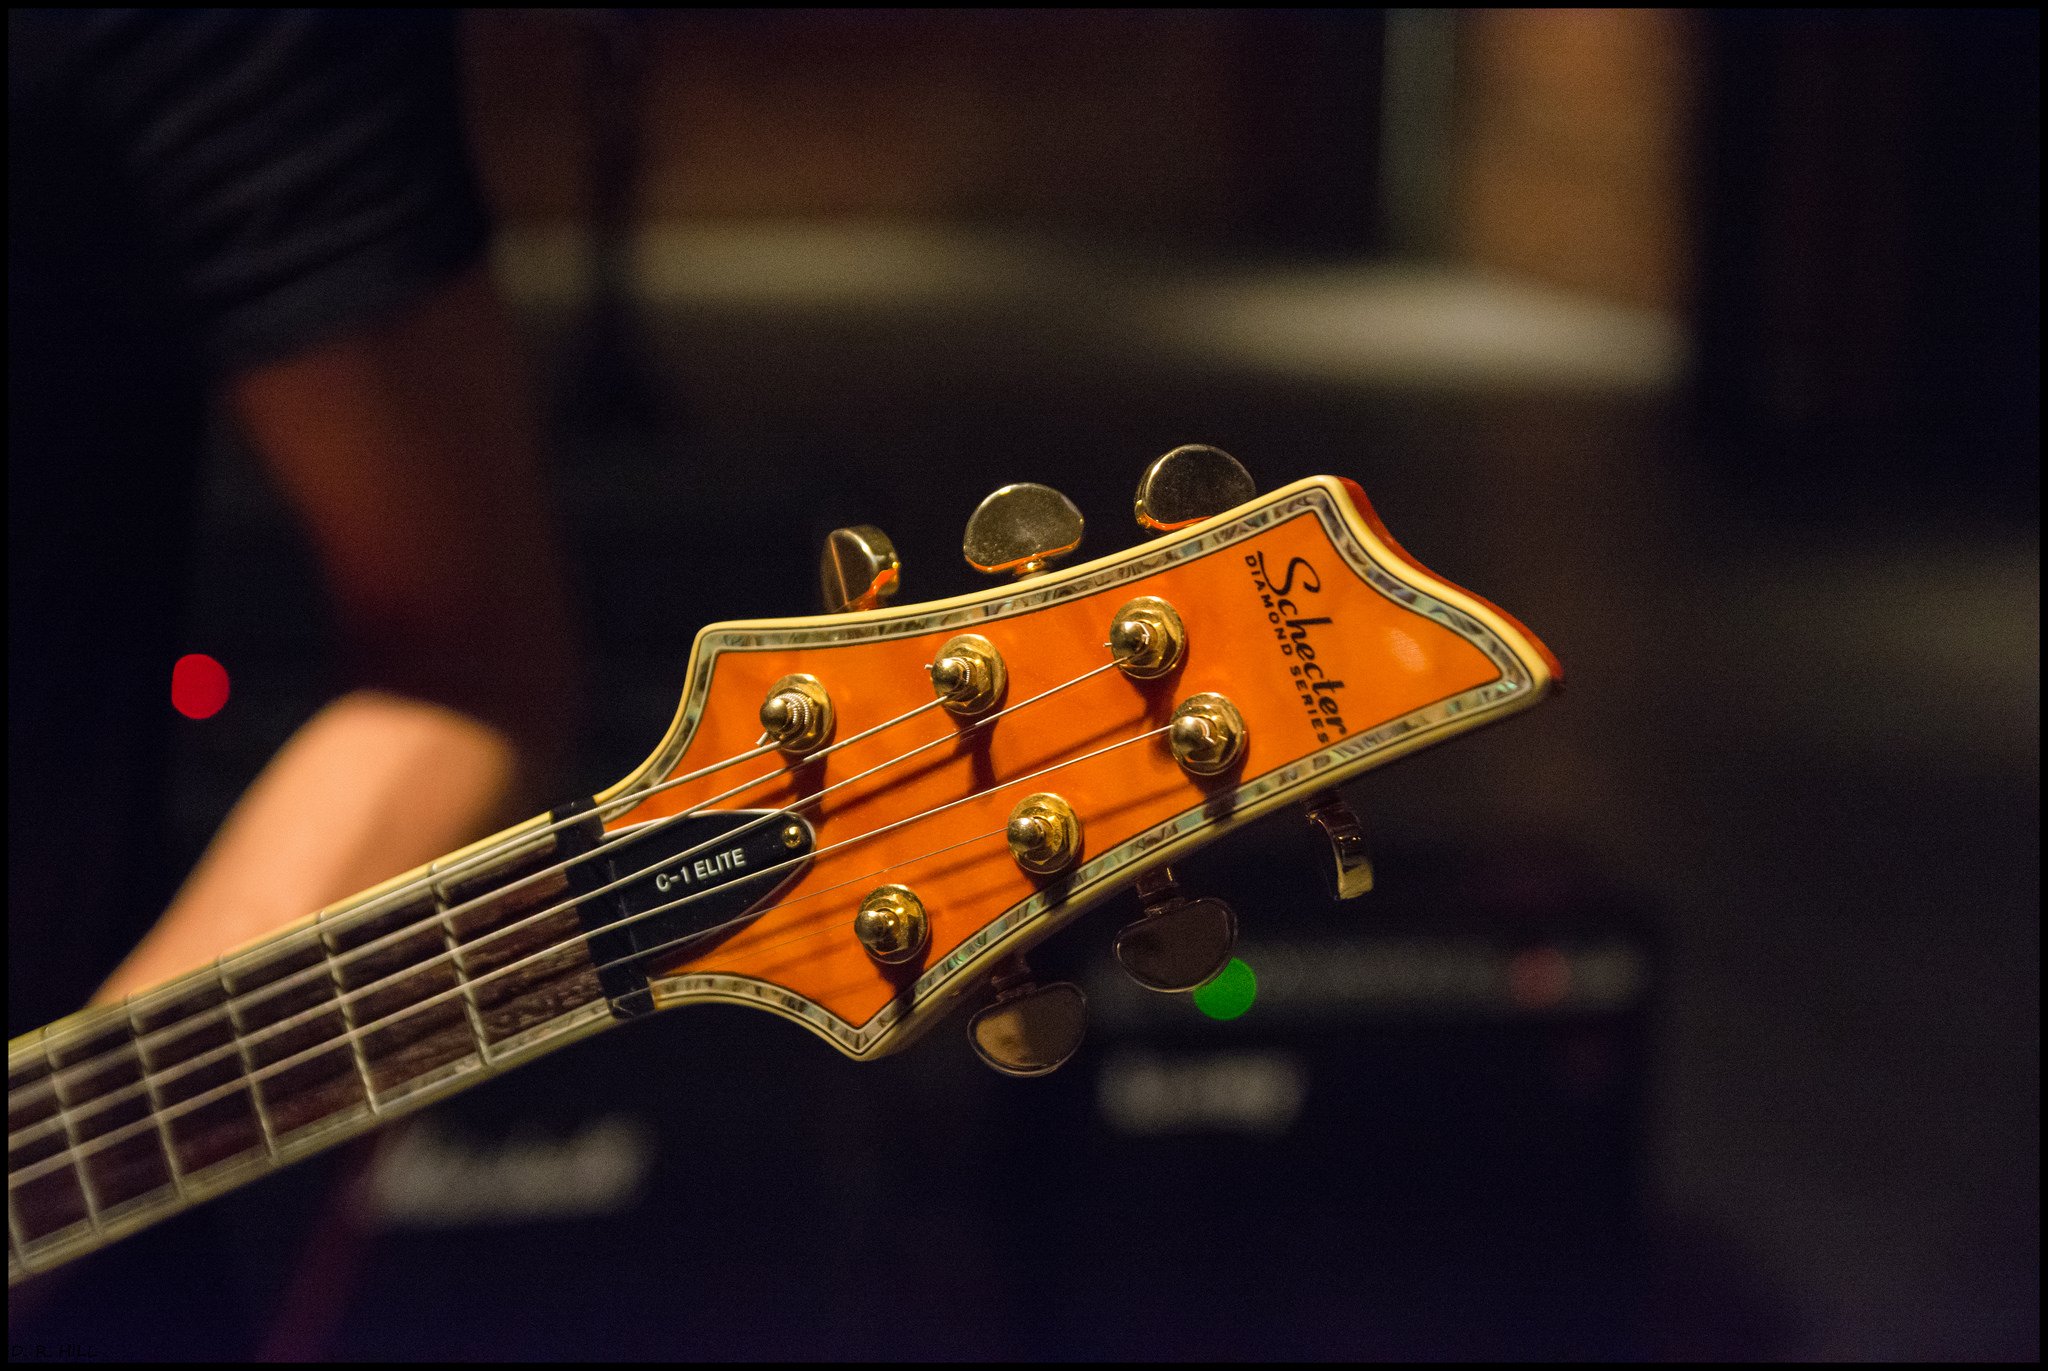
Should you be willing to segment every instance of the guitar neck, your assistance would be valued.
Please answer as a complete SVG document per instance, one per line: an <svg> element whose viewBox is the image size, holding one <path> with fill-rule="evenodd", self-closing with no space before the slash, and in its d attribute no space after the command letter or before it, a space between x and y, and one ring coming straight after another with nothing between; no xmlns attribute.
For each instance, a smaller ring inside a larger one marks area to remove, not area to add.
<svg viewBox="0 0 2048 1371"><path fill-rule="evenodd" d="M9 1284L356 1135L609 1024L614 1018L574 901L573 875L548 869L588 849L595 823L553 832L539 819L407 875L160 987L68 1017L9 1043Z"/></svg>
<svg viewBox="0 0 2048 1371"><path fill-rule="evenodd" d="M713 625L698 636L676 722L642 768L610 790L423 868L169 985L65 1020L9 1045L9 1280L40 1270L618 1019L691 1000L747 1004L791 1017L855 1059L899 1049L987 973L996 995L969 1023L977 1053L1002 1071L1031 1076L1058 1067L1080 1044L1080 990L1030 984L1015 955L1118 887L1280 805L1315 797L1355 773L1534 705L1560 678L1554 657L1502 611L1430 574L1388 537L1355 485L1317 476L1205 520L1162 516L1166 538L1028 583L902 610ZM1013 511L1040 561L1079 538L1080 516L1056 491L1018 484L982 506ZM1226 963L1232 921L1203 934L1195 961L1142 983L1191 988ZM1324 802L1316 811L1347 883L1362 864L1357 825ZM1001 520L976 512L968 556L991 569L1010 566ZM1176 453L1213 473L1223 453L1188 447Z"/></svg>

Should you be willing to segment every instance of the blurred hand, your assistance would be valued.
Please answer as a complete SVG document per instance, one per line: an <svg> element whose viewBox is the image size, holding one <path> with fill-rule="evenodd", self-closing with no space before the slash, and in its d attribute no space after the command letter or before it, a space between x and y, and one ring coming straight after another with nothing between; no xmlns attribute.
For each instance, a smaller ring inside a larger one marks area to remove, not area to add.
<svg viewBox="0 0 2048 1371"><path fill-rule="evenodd" d="M555 786L576 706L567 602L523 370L485 274L474 270L397 316L232 380L227 398L249 439L302 518L338 612L358 689L327 705L289 740L242 797L160 923L99 992L102 1000L141 989L471 841L538 807Z"/></svg>

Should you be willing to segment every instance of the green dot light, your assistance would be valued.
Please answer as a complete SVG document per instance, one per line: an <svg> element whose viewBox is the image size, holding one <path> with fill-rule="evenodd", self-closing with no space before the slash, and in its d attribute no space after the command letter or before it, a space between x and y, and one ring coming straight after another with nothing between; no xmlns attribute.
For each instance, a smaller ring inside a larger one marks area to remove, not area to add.
<svg viewBox="0 0 2048 1371"><path fill-rule="evenodd" d="M1234 956L1219 973L1192 993L1192 999L1201 1013L1214 1020L1223 1021L1234 1020L1248 1011L1256 999L1257 983L1252 967Z"/></svg>

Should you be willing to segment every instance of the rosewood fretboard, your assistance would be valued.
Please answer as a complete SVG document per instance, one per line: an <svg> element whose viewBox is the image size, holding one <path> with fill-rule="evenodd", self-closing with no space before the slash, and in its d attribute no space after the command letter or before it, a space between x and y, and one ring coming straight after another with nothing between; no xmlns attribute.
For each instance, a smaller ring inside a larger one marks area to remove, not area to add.
<svg viewBox="0 0 2048 1371"><path fill-rule="evenodd" d="M581 845L567 833L540 836L503 859L444 881L426 878L328 914L122 1003L95 1007L14 1041L9 1048L9 1277L11 1283L453 1092L613 1020L576 912L568 907L508 933L500 930L564 900L570 884L557 872L508 892L506 886L574 854ZM560 949L512 972L502 968L551 948Z"/></svg>

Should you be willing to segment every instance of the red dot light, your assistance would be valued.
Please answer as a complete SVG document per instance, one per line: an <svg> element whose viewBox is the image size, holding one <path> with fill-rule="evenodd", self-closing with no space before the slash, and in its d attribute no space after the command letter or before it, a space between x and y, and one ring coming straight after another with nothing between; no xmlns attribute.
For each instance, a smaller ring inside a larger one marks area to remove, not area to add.
<svg viewBox="0 0 2048 1371"><path fill-rule="evenodd" d="M223 666L210 656L195 653L183 656L174 664L171 682L171 698L174 709L191 719L204 719L213 716L226 704L230 690L228 674Z"/></svg>

